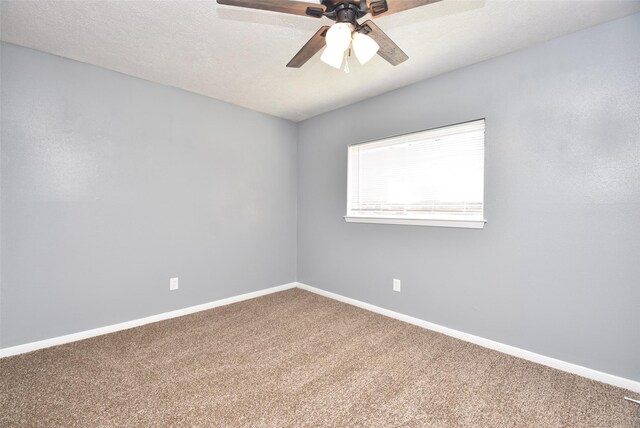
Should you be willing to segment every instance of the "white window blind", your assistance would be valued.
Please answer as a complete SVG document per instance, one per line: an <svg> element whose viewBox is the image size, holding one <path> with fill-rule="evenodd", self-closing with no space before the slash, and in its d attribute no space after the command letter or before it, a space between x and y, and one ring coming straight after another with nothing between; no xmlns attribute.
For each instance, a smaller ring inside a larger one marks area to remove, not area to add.
<svg viewBox="0 0 640 428"><path fill-rule="evenodd" d="M483 205L484 183L484 119L400 136L372 142L350 145L348 151L348 182L347 221L360 221L382 223L398 223L472 227L480 227L484 224Z"/></svg>

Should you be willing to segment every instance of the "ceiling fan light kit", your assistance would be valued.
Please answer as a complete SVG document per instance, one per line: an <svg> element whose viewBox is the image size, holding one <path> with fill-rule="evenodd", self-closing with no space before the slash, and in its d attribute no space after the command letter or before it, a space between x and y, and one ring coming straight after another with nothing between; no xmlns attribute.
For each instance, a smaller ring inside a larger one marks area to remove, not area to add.
<svg viewBox="0 0 640 428"><path fill-rule="evenodd" d="M351 23L343 22L339 22L330 27L325 36L326 42L326 46L320 60L333 67L339 69L341 66L347 50L351 47L360 63L365 64L377 53L379 46L376 42L367 35L354 31L357 28Z"/></svg>
<svg viewBox="0 0 640 428"><path fill-rule="evenodd" d="M321 0L321 4L310 3L288 0L216 0L219 4L271 11L319 18L325 17L337 22L330 27L326 26L319 29L286 66L292 68L299 68L325 46L320 60L337 69L341 67L346 55L352 50L360 63L365 64L377 54L394 66L406 61L409 57L370 19L361 24L356 21L369 13L373 19L394 13L438 2L442 0ZM344 72L348 72L347 64Z"/></svg>

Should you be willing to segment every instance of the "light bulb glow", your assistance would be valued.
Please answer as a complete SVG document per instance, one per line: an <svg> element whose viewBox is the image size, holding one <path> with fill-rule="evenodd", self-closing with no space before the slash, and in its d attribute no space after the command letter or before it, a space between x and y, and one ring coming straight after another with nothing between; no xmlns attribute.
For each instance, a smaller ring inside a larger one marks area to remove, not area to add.
<svg viewBox="0 0 640 428"><path fill-rule="evenodd" d="M370 37L364 34L359 33L355 33L353 37L353 48L355 55L360 63L364 64L371 60L379 50L379 46L377 42Z"/></svg>
<svg viewBox="0 0 640 428"><path fill-rule="evenodd" d="M348 48L351 42L351 38L352 28L350 24L342 22L343 23L337 23L331 26L326 35L326 42L327 46L332 48L341 50L343 52Z"/></svg>
<svg viewBox="0 0 640 428"><path fill-rule="evenodd" d="M321 60L327 64L337 69L341 67L344 57L344 50L337 49L329 45L327 45L324 50L321 56Z"/></svg>

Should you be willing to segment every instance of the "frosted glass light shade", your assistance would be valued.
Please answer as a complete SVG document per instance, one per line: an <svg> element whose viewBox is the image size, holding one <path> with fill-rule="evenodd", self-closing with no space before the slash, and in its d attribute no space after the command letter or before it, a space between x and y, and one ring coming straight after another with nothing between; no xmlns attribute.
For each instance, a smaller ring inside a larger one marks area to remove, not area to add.
<svg viewBox="0 0 640 428"><path fill-rule="evenodd" d="M352 29L350 24L342 22L343 23L337 23L331 26L326 35L326 42L327 46L343 52L348 48L351 42L351 37Z"/></svg>
<svg viewBox="0 0 640 428"><path fill-rule="evenodd" d="M344 57L344 49L338 49L331 46L327 45L324 50L321 56L321 60L325 63L337 69L341 67Z"/></svg>
<svg viewBox="0 0 640 428"><path fill-rule="evenodd" d="M370 37L364 34L359 33L355 33L353 37L353 48L355 55L360 63L363 64L367 63L377 53L379 49L379 44Z"/></svg>

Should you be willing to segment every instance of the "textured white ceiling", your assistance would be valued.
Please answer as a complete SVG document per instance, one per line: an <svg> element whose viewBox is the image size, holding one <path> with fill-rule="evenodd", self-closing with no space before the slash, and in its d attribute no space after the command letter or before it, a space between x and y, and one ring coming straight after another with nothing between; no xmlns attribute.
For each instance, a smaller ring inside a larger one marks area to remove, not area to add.
<svg viewBox="0 0 640 428"><path fill-rule="evenodd" d="M332 21L217 5L213 1L1 1L1 40L96 65L152 81L188 90L252 109L297 121L436 75L588 27L640 11L640 0L481 0L471 1L449 0L382 18L375 21L411 58L395 68L377 56L363 67L354 60L350 60L351 74L345 74L322 63L318 54L300 69L289 69L284 66L321 25L329 25Z"/></svg>

